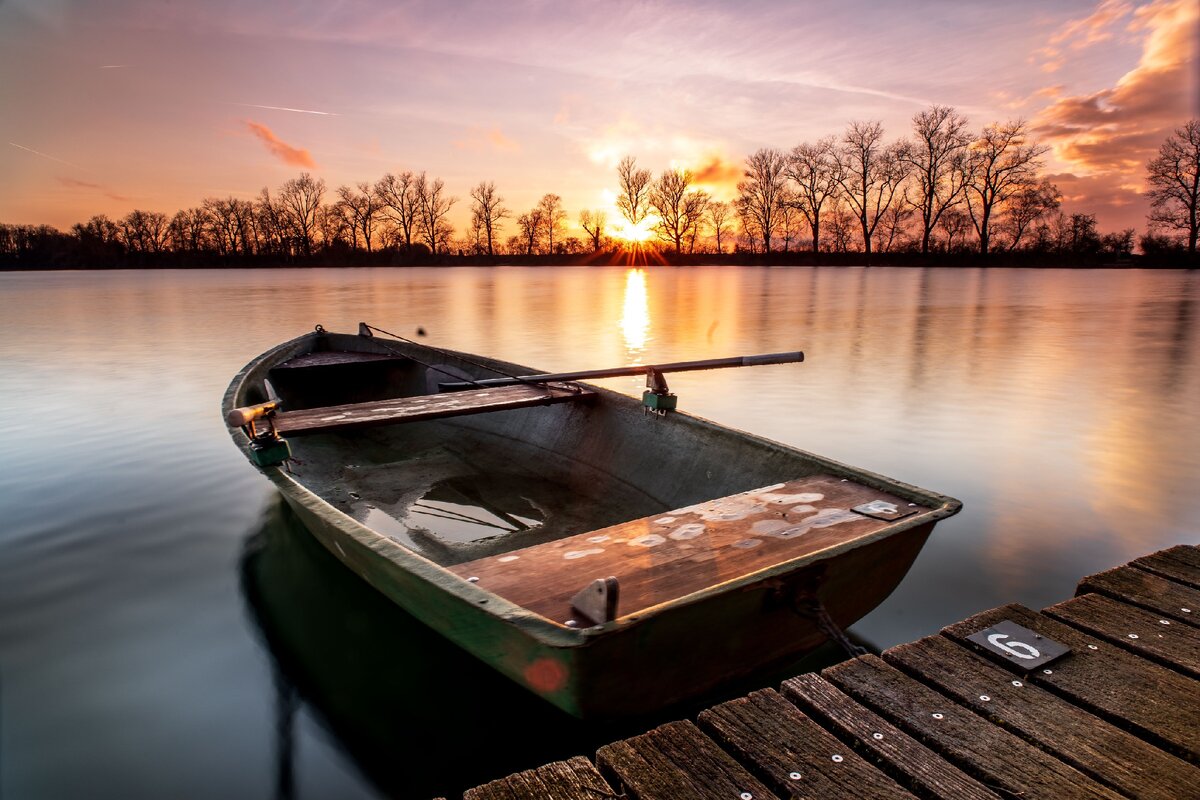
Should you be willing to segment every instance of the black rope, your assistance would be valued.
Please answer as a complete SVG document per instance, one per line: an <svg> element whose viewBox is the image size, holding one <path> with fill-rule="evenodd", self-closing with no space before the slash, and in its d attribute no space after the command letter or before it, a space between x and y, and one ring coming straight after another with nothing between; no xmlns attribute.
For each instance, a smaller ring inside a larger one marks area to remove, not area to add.
<svg viewBox="0 0 1200 800"><path fill-rule="evenodd" d="M462 381L469 383L478 388L487 388L472 379L449 371L436 365L428 363L417 358L408 353L405 353L391 347L386 343L376 340L375 343L392 354L411 360L427 368Z"/></svg>
<svg viewBox="0 0 1200 800"><path fill-rule="evenodd" d="M454 358L476 367L495 373L527 385L543 387L548 386L547 382L511 374L501 369L474 361L458 353L452 354L435 346L414 341L364 322L362 325L368 329L391 337L406 343L435 351L449 358ZM479 388L488 388L469 378L465 378L433 365L427 364L409 355L401 353L388 347L385 343L378 342L381 346L395 354L410 358L420 364L429 368L471 384ZM559 384L563 387L579 393L580 388L571 384Z"/></svg>
<svg viewBox="0 0 1200 800"><path fill-rule="evenodd" d="M837 644L852 658L868 654L868 650L854 643L832 618L817 595L814 593L796 597L793 602L792 607L799 614L814 620L819 630L830 640Z"/></svg>

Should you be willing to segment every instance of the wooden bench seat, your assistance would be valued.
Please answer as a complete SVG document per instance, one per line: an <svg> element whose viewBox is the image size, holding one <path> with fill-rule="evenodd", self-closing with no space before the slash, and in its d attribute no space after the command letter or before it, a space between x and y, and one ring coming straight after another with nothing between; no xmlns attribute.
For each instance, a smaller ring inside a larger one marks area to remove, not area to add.
<svg viewBox="0 0 1200 800"><path fill-rule="evenodd" d="M572 611L571 598L595 580L615 575L619 584L619 616L624 616L876 532L898 519L931 510L849 480L830 475L814 475L691 506L452 566L450 570L464 578L477 579L477 585L560 624L579 616ZM850 510L877 501L897 508L891 519L881 519Z"/></svg>
<svg viewBox="0 0 1200 800"><path fill-rule="evenodd" d="M594 396L595 392L584 388L523 384L515 386L496 387L457 392L388 399L384 400L279 412L274 417L276 429L283 436L296 436L349 430L373 426L436 419L575 401Z"/></svg>

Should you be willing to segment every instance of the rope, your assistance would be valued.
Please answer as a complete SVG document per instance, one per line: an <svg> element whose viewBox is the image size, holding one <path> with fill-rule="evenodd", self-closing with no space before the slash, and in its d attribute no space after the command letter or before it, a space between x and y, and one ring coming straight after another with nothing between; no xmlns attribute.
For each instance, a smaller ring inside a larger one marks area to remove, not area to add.
<svg viewBox="0 0 1200 800"><path fill-rule="evenodd" d="M527 385L544 387L548 385L545 381L533 380L509 373L499 368L477 362L461 354L454 354L432 345L416 342L407 338L366 323L361 324L368 329L383 334L412 345L432 350L450 358L455 358L471 365L503 376ZM376 342L394 354L409 358L424 366L455 378L459 380L463 380L479 388L487 388L470 378L465 378L433 365L427 364L407 354L401 353L389 347L384 343ZM569 384L559 384L565 388L578 392L582 391L579 387Z"/></svg>
<svg viewBox="0 0 1200 800"><path fill-rule="evenodd" d="M479 388L487 388L468 377L464 377L433 364L428 363L417 358L408 353L405 353L391 347L387 344L376 340L376 344L394 355L411 360L427 368L443 374L461 381L465 381ZM402 341L409 341L402 339Z"/></svg>
<svg viewBox="0 0 1200 800"><path fill-rule="evenodd" d="M812 593L794 598L792 608L796 613L814 620L818 628L827 638L840 646L851 658L865 655L870 651L853 642L849 637L834 621L816 594Z"/></svg>

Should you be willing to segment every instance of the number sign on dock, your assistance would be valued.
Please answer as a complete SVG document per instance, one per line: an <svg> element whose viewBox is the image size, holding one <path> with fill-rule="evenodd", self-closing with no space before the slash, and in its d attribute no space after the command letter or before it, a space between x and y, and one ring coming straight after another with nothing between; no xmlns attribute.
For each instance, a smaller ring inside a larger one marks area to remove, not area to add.
<svg viewBox="0 0 1200 800"><path fill-rule="evenodd" d="M645 734L601 747L593 763L581 757L516 774L466 793L470 800L542 798L623 797L632 800L679 798L911 798L1093 798L1200 799L1200 548L1183 544L1084 579L1075 598L1038 612L1014 604L984 612L922 639L786 681L779 692L765 689L701 712L696 722L671 722Z"/></svg>

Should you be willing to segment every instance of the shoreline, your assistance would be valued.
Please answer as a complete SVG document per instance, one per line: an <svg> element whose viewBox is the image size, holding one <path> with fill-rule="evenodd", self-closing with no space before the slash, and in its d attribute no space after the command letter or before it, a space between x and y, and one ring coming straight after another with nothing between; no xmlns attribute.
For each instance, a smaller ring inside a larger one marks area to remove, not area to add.
<svg viewBox="0 0 1200 800"><path fill-rule="evenodd" d="M869 259L862 253L773 252L768 254L678 254L649 251L635 252L610 251L597 253L562 255L408 255L394 252L378 253L327 254L282 259L268 256L221 257L215 254L146 254L136 258L98 259L89 263L66 262L48 263L32 259L0 258L0 272L202 269L283 269L306 268L335 269L361 268L486 267L560 267L564 266L627 267L793 267L1022 268L1091 269L1200 269L1200 257L1182 253L1142 255L1081 254L1028 252L981 254L872 253Z"/></svg>

